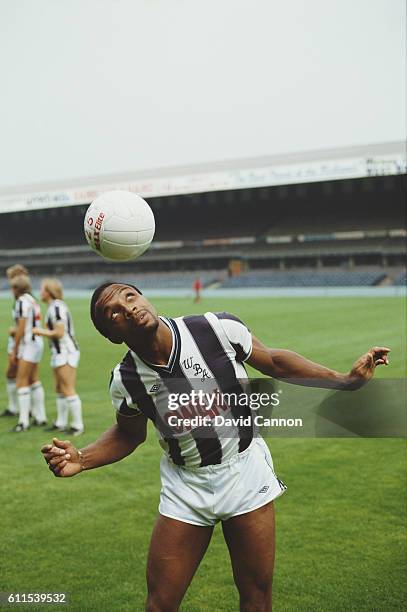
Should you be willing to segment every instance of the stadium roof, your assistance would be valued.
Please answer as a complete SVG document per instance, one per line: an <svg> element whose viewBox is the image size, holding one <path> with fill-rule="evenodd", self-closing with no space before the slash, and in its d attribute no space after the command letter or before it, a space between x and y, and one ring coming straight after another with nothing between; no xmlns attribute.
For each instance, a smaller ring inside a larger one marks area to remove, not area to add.
<svg viewBox="0 0 407 612"><path fill-rule="evenodd" d="M314 151L268 157L222 161L188 166L153 169L131 173L86 177L51 183L8 187L0 189L0 213L87 204L102 192L115 189L122 189L135 192L147 198L172 196L215 191L243 189L312 182L402 174L406 173L406 142L391 142L319 151Z"/></svg>

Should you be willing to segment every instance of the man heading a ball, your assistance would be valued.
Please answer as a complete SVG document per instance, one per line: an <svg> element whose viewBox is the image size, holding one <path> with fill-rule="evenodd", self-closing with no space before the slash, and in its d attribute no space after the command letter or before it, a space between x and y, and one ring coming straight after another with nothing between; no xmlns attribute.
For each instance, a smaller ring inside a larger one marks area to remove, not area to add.
<svg viewBox="0 0 407 612"><path fill-rule="evenodd" d="M350 390L359 388L372 378L376 366L388 363L388 347L374 347L356 361L348 374L341 374L312 362L293 352L264 346L239 319L228 313L209 313L172 319L160 316L135 286L118 283L107 283L95 290L91 303L91 318L98 331L113 343L125 343L129 349L123 360L113 371L110 392L116 411L116 423L91 445L78 450L68 441L56 440L40 449L55 476L68 477L121 460L135 450L146 438L147 421L152 419L165 453L161 463L162 486L158 517L152 536L148 558L147 575L148 594L147 607L148 611L177 610L210 541L214 526L220 520L231 559L234 579L239 592L241 610L271 610L271 592L274 557L274 499L284 492L285 486L275 475L269 450L265 443L240 416L245 416L245 409L236 404L228 406L237 423L235 429L226 433L209 421L208 427L182 427L182 419L186 414L203 413L208 408L192 402L169 411L169 398L182 393L187 396L204 384L206 390L241 393L246 362L265 375L297 384L326 388ZM169 415L179 416L181 425L171 428Z"/></svg>

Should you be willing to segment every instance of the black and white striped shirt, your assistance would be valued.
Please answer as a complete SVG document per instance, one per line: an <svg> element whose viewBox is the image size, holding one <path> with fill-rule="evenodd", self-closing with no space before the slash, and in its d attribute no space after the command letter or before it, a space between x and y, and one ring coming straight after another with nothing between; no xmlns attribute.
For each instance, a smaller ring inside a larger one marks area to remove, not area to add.
<svg viewBox="0 0 407 612"><path fill-rule="evenodd" d="M222 463L248 447L253 437L252 425L235 425L233 432L229 426L227 431L215 426L195 427L169 426L170 415L190 419L195 416L213 417L224 411L235 418L248 416L250 412L248 408L232 401L228 406L214 404L209 411L207 405L188 403L173 410L169 409L169 399L180 393L191 394L191 390L198 392L201 388L210 393L217 391L234 395L242 394L247 376L243 362L249 358L252 348L252 336L247 327L234 315L227 313L207 313L203 315L192 315L174 319L159 317L172 331L172 350L167 366L158 366L146 362L130 349L122 361L113 371L110 390L113 405L120 414L130 416L141 413L153 421L161 445L174 464L195 467Z"/></svg>
<svg viewBox="0 0 407 612"><path fill-rule="evenodd" d="M38 304L32 295L28 293L25 293L16 300L13 313L16 325L21 318L25 319L25 323L24 334L21 343L26 344L33 342L36 344L42 344L43 340L38 336L32 335L32 329L40 325L41 319L41 312Z"/></svg>
<svg viewBox="0 0 407 612"><path fill-rule="evenodd" d="M53 330L58 323L63 323L64 327L64 335L59 339L51 339L49 345L50 343L51 354L69 353L73 353L79 350L77 343L75 339L74 328L72 318L66 303L62 300L56 299L49 304L46 316L46 322L48 329Z"/></svg>

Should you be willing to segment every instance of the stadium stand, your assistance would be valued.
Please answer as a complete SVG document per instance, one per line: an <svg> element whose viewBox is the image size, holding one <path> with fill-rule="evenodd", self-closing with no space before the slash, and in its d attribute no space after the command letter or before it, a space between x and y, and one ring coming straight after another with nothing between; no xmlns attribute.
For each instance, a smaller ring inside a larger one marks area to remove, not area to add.
<svg viewBox="0 0 407 612"><path fill-rule="evenodd" d="M247 271L238 276L228 277L225 271L214 270L210 271L206 270L190 272L142 273L122 273L102 274L98 273L74 275L62 274L60 278L65 288L69 290L92 290L97 286L107 281L126 281L137 286L142 290L157 289L191 289L195 279L199 277L204 288L245 288L316 287L363 287L383 285L403 286L407 284L406 271L387 270L377 269L359 269L355 271L339 269L326 269L322 270L308 269L300 269L283 271L274 269ZM41 276L33 276L33 291L39 291ZM4 278L0 283L0 290L8 291L8 283Z"/></svg>
<svg viewBox="0 0 407 612"><path fill-rule="evenodd" d="M406 270L402 270L394 279L393 284L396 286L406 286L407 284L407 272Z"/></svg>
<svg viewBox="0 0 407 612"><path fill-rule="evenodd" d="M126 282L136 285L141 289L182 289L191 288L194 281L198 275L204 288L209 286L213 283L223 280L222 275L217 271L202 271L198 272L191 272L141 273L137 274L131 273L126 273L125 278ZM123 282L123 273L116 273L102 274L101 273L76 275L62 274L59 277L63 284L65 289L92 290L97 286L108 281L112 281ZM33 286L34 290L38 290L40 283L41 277L33 276ZM0 290L8 290L8 285L7 280L3 279L0 283Z"/></svg>
<svg viewBox="0 0 407 612"><path fill-rule="evenodd" d="M109 263L90 250L83 237L83 217L87 206L74 206L0 214L0 275L4 276L5 269L17 261L26 265L34 276L64 275L69 286L80 288L94 287L100 279L121 277L143 279L145 288L186 288L198 274L205 286L215 282L224 287L263 286L366 286L384 283L403 284L405 278L400 272L406 262L405 175L397 175L232 191L226 191L148 199L156 218L156 236L150 248L139 261L127 263ZM227 279L228 273L232 275L243 275ZM230 266L237 261L239 266Z"/></svg>
<svg viewBox="0 0 407 612"><path fill-rule="evenodd" d="M223 282L222 288L253 287L323 287L344 286L361 287L377 285L387 276L381 269L375 270L356 271L340 270L331 270L327 271L315 270L304 270L290 271L268 270L256 271L244 273L242 275L230 278Z"/></svg>

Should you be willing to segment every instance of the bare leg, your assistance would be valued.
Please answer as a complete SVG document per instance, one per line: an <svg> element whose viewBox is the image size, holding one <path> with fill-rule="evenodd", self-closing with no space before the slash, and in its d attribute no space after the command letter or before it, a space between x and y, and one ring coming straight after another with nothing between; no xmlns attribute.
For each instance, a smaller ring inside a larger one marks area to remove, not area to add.
<svg viewBox="0 0 407 612"><path fill-rule="evenodd" d="M240 595L240 612L269 612L272 608L272 584L275 550L275 537L274 504L270 503L256 510L230 519L222 523L223 533L229 549L232 564L234 579Z"/></svg>
<svg viewBox="0 0 407 612"><path fill-rule="evenodd" d="M16 376L16 384L17 388L28 387L33 379L33 373L35 372L35 368L36 364L20 359L18 363L17 371Z"/></svg>
<svg viewBox="0 0 407 612"><path fill-rule="evenodd" d="M11 355L8 353L8 362L6 371L7 385L8 404L6 410L0 416L9 416L18 413L18 405L16 385L16 380L17 365L14 360L11 359Z"/></svg>
<svg viewBox="0 0 407 612"><path fill-rule="evenodd" d="M61 388L58 377L56 368L52 368L53 376L54 377L55 391L57 394L60 393L62 393Z"/></svg>
<svg viewBox="0 0 407 612"><path fill-rule="evenodd" d="M25 429L29 427L29 420L31 408L31 395L30 386L32 378L32 374L35 364L24 360L20 359L18 363L16 382L18 400L19 412L19 424L23 425Z"/></svg>
<svg viewBox="0 0 407 612"><path fill-rule="evenodd" d="M52 431L56 428L61 430L65 430L68 425L68 408L66 405L66 399L62 392L60 383L58 375L58 368L52 368L54 378L56 397L56 407L57 411L56 416L52 425L48 430Z"/></svg>
<svg viewBox="0 0 407 612"><path fill-rule="evenodd" d="M30 381L29 379L30 385L37 383L35 382L39 382L39 364L37 363L33 363L30 375Z"/></svg>
<svg viewBox="0 0 407 612"><path fill-rule="evenodd" d="M76 391L75 387L76 383L76 368L71 367L71 366L67 364L54 369L58 387L61 393L65 396L69 396L76 395Z"/></svg>
<svg viewBox="0 0 407 612"><path fill-rule="evenodd" d="M10 355L8 355L8 360L6 372L6 378L9 379L13 380L16 378L17 368L17 364L13 361L12 360Z"/></svg>
<svg viewBox="0 0 407 612"><path fill-rule="evenodd" d="M213 531L213 527L203 527L197 526L159 515L153 531L149 552L147 566L147 576L148 596L146 606L147 612L176 612L189 585L209 544Z"/></svg>
<svg viewBox="0 0 407 612"><path fill-rule="evenodd" d="M84 427L82 415L82 408L81 401L76 392L75 386L76 384L76 368L66 364L55 369L56 376L59 388L65 399L65 406L67 411L67 415L70 415L70 419L71 427L77 432L83 431Z"/></svg>

